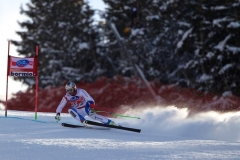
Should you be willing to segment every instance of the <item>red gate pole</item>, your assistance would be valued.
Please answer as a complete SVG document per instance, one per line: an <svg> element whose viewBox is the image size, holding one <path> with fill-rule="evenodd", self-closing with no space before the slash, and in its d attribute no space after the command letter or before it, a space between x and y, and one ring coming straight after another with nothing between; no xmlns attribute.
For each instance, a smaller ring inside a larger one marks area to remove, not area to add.
<svg viewBox="0 0 240 160"><path fill-rule="evenodd" d="M7 68L6 81L6 100L5 113L5 117L7 117L7 116L8 102L7 104L8 100L8 80L9 66L9 59L10 45L10 41L8 41L8 53L7 62L8 60L7 64Z"/></svg>
<svg viewBox="0 0 240 160"><path fill-rule="evenodd" d="M37 120L37 116L38 104L38 69L36 69L35 70L36 74L35 72L36 76L35 75L36 79L36 83L35 88L36 86L35 93L35 97L36 95L35 100L35 120ZM38 46L36 46L36 57L37 61L34 62L37 63L36 66L36 68L39 68L37 67L38 65L38 58L37 60L38 52Z"/></svg>

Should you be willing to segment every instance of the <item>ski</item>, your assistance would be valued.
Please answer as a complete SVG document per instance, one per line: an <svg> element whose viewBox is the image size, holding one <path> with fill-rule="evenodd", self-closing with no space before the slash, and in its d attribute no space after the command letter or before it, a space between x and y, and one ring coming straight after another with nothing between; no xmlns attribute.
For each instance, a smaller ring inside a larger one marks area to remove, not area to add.
<svg viewBox="0 0 240 160"><path fill-rule="evenodd" d="M121 126L108 125L106 124L96 122L87 120L85 120L85 123L91 125L100 126L105 127L118 129L125 130L129 131L136 132L140 133L141 131L141 129L130 128Z"/></svg>
<svg viewBox="0 0 240 160"><path fill-rule="evenodd" d="M90 129L103 130L107 130L111 128L109 128L104 127L98 128L101 126L92 126L94 127L90 126L85 126L77 125L66 123L64 123L60 124L64 127L73 128L81 128Z"/></svg>
<svg viewBox="0 0 240 160"><path fill-rule="evenodd" d="M75 124L62 123L61 125L65 127L76 128L81 128L86 126L74 125Z"/></svg>
<svg viewBox="0 0 240 160"><path fill-rule="evenodd" d="M140 133L141 131L141 129L130 128L121 126L116 126L104 124L100 123L87 120L85 120L85 124L97 126L112 128L124 130L135 132L136 132ZM87 126L74 125L74 124L65 123L60 124L65 127L76 128L82 128Z"/></svg>

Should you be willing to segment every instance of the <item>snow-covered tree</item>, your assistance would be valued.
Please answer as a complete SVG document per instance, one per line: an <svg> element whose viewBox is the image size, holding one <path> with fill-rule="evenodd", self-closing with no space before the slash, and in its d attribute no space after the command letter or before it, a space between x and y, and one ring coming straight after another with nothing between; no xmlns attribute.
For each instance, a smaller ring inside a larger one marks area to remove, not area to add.
<svg viewBox="0 0 240 160"><path fill-rule="evenodd" d="M146 60L145 56L148 48L145 39L147 36L146 31L144 27L145 25L144 16L142 16L150 4L148 2L150 1L128 0L103 0L108 6L106 13L106 20L110 23L114 24L114 29L110 27L108 23L107 26L108 30L104 33L108 40L106 44L108 56L111 57L113 64L115 68L115 73L125 76L130 77L137 74L136 67L134 70L134 64L136 64L142 69L144 69L144 65ZM116 37L113 30L117 30L119 37L118 41ZM121 41L119 44L119 39Z"/></svg>
<svg viewBox="0 0 240 160"><path fill-rule="evenodd" d="M83 80L93 82L97 77L102 76L112 77L117 74L130 77L136 74L135 67L137 65L148 80L152 80L156 79L164 83L177 84L181 86L193 88L205 91L212 91L220 93L240 95L239 87L240 87L239 59L240 47L240 23L239 19L240 11L240 0L221 0L217 1L199 0L190 0L186 1L178 0L103 0L108 7L105 13L106 23L101 23L93 26L92 16L94 12L90 8L83 0L56 1L44 0L39 1L31 0L26 11L22 7L22 13L26 14L30 19L19 23L21 27L27 30L16 32L21 36L22 41L12 41L18 48L19 55L30 56L35 54L35 45L39 45L40 50L39 57L39 72L40 86L45 87L48 85L62 85L65 80L71 80L78 81ZM34 84L30 78L18 78L16 78L30 85ZM120 34L115 35L114 29Z"/></svg>
<svg viewBox="0 0 240 160"><path fill-rule="evenodd" d="M122 36L131 56L142 69L148 80L157 79L162 82L169 83L174 83L186 87L196 88L200 90L208 91L212 91L220 93L231 93L239 95L237 88L239 88L239 52L239 33L240 27L239 16L239 0L230 0L212 1L202 0L198 1L192 0L187 1L175 0L164 0L144 1L134 0L128 1L108 0L104 0L110 7L107 13ZM127 13L132 13L135 6L137 11L136 21L142 23L142 25L133 25L132 17ZM121 32L126 26L130 26L131 30L130 34L126 36Z"/></svg>
<svg viewBox="0 0 240 160"><path fill-rule="evenodd" d="M240 59L239 55L240 51L240 41L239 37L240 33L240 22L239 18L240 10L240 1L232 0L210 1L203 0L199 1L182 1L177 4L181 5L179 10L181 19L183 19L183 23L188 24L182 32L182 38L177 42L175 55L176 54L180 61L178 69L176 72L183 78L187 87L191 87L206 91L212 91L220 93L232 93L236 95L240 95L238 90L240 83L239 84L240 67L239 63Z"/></svg>
<svg viewBox="0 0 240 160"><path fill-rule="evenodd" d="M91 81L93 76L97 77L99 73L98 70L98 55L95 54L95 36L96 34L92 27L92 18L94 11L90 9L89 5L82 0L70 0L66 1L62 0L55 1L49 0L31 0L31 2L27 3L27 9L21 8L21 13L27 15L28 20L19 23L23 30L16 33L21 37L22 41L12 41L18 48L19 55L27 57L35 55L35 46L39 45L39 83L40 87L45 87L49 85L56 86L64 84L68 80L72 80L77 82L83 79ZM15 78L22 81L30 86L32 86L35 82L32 78L22 77L17 77Z"/></svg>

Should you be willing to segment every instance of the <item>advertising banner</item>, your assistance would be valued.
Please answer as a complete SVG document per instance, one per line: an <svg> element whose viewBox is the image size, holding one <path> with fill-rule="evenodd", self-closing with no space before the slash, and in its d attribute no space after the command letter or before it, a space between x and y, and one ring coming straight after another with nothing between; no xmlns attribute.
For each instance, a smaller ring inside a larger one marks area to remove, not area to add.
<svg viewBox="0 0 240 160"><path fill-rule="evenodd" d="M32 77L37 76L37 58L33 57L34 58L27 58L11 57L10 55L8 68L8 74L9 76L24 77Z"/></svg>
<svg viewBox="0 0 240 160"><path fill-rule="evenodd" d="M7 117L8 103L8 76L23 77L35 77L36 81L35 90L35 120L37 120L38 101L38 46L36 46L36 55L32 57L24 58L10 56L10 41L8 41L8 62L7 66L6 83L6 100L5 113L5 117Z"/></svg>

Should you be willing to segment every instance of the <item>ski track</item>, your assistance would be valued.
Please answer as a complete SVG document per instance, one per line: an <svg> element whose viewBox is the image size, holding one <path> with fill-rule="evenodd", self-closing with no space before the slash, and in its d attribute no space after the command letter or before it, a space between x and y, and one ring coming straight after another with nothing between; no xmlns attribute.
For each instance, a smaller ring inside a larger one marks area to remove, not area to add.
<svg viewBox="0 0 240 160"><path fill-rule="evenodd" d="M0 151L0 159L7 160L29 160L56 159L60 160L73 159L101 159L108 160L112 159L119 160L125 159L129 160L142 159L151 159L155 160L162 159L232 159L239 159L240 155L240 144L238 140L225 141L227 140L212 139L183 135L177 133L183 133L178 131L170 133L163 126L163 132L159 129L154 129L154 127L159 127L159 122L155 122L155 126L152 121L149 122L150 126L146 127L145 120L113 119L117 122L123 124L127 127L141 128L142 132L138 133L114 129L95 128L70 128L62 127L60 123L54 120L55 113L38 113L38 120L34 121L34 112L9 111L8 117L4 117L4 112L0 110L0 126L1 130L0 135L0 142L1 146ZM62 114L62 122L77 124L77 122L67 114ZM187 129L191 132L191 128L182 128L178 125L175 129ZM176 115L172 117L169 113L165 118L170 116L172 120ZM150 114L151 113L144 114L144 111L142 117ZM157 114L163 119L162 114ZM148 128L153 128L152 130L148 130ZM198 131L204 134L204 131ZM203 124L200 125L204 128Z"/></svg>

